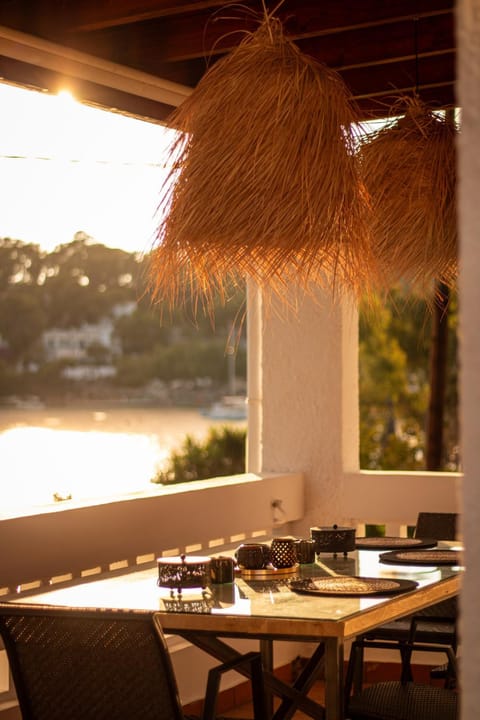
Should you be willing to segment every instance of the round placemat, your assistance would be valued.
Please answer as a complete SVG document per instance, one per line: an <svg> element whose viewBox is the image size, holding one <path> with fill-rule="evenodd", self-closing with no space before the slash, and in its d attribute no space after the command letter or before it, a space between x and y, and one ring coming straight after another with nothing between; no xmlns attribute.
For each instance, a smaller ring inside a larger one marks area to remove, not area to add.
<svg viewBox="0 0 480 720"><path fill-rule="evenodd" d="M410 580L386 578L376 578L356 576L322 576L308 578L296 581L291 581L289 585L292 590L299 593L314 595L335 595L348 596L381 595L404 592L415 589L419 583Z"/></svg>
<svg viewBox="0 0 480 720"><path fill-rule="evenodd" d="M387 536L383 537L357 537L355 545L356 549L379 550L399 549L408 548L432 548L437 545L437 541L433 539L409 538Z"/></svg>
<svg viewBox="0 0 480 720"><path fill-rule="evenodd" d="M460 564L460 552L453 550L447 550L436 549L432 550L415 550L395 551L384 553L380 555L380 562L385 563L416 565L428 565L432 566L445 565L453 566Z"/></svg>

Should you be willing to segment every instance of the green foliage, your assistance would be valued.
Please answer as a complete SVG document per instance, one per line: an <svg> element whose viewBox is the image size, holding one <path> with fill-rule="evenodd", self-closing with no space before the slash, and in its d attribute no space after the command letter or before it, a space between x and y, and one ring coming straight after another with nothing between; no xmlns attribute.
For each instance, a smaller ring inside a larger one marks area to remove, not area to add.
<svg viewBox="0 0 480 720"><path fill-rule="evenodd" d="M167 342L169 337L168 331L161 326L159 318L150 310L138 306L137 309L130 315L124 315L117 320L115 327L115 332L120 341L122 348L124 354L140 354L149 352L159 344L163 344Z"/></svg>
<svg viewBox="0 0 480 720"><path fill-rule="evenodd" d="M22 241L9 238L0 239L0 287L3 291L8 285L21 283L23 284L34 285L38 283L43 270L43 263L44 253L41 252L38 245L22 243Z"/></svg>
<svg viewBox="0 0 480 720"><path fill-rule="evenodd" d="M166 347L156 347L153 354L155 376L160 377L165 380L173 380L178 378L189 379L208 376L220 383L226 383L228 372L228 362L225 353L225 343L221 340L202 337L195 339L179 341ZM244 376L246 364L245 349L241 348L237 354L238 361L237 366L237 373Z"/></svg>
<svg viewBox="0 0 480 720"><path fill-rule="evenodd" d="M385 537L386 531L385 525L365 524L365 537Z"/></svg>
<svg viewBox="0 0 480 720"><path fill-rule="evenodd" d="M112 387L140 388L153 379L167 382L175 380L187 381L208 377L222 389L228 380L227 346L232 343L237 350L236 374L238 378L246 378L245 341L236 333L242 333L245 304L245 290L234 286L223 300L218 298L214 320L190 306L165 314L159 306L152 306L146 290L146 272L148 258L99 244L83 232L77 232L72 242L60 245L49 253L41 251L39 247L8 238L0 239L0 336L8 345L4 362L12 364L6 389L0 388L0 395L16 393L22 385L21 373L16 383L17 363L34 360L41 366L37 384L30 378L23 379L39 386L42 376L46 381L45 390L50 394L54 388L50 378L57 370L43 369L46 363L41 341L43 331L52 328L75 328L87 323L94 324L107 317L114 323L114 332L122 353L114 359L97 343L86 349L88 362L114 362L117 367L117 378L102 382ZM116 315L117 305L136 302L136 308L132 314ZM58 375L58 387L74 393L80 391L80 386L65 383Z"/></svg>
<svg viewBox="0 0 480 720"><path fill-rule="evenodd" d="M186 436L179 451L172 452L166 469L158 473L156 477L151 480L155 483L166 484L178 483L237 474L245 472L246 430L225 426L219 428L211 427L204 442L198 441L190 435Z"/></svg>
<svg viewBox="0 0 480 720"><path fill-rule="evenodd" d="M423 301L411 298L406 289L396 288L391 294L387 302L372 315L361 314L359 329L360 456L360 465L363 469L386 470L425 470L425 429L430 390L429 385L429 372L431 337L431 314ZM450 458L450 466L446 462L445 470L458 470L456 452L458 442L456 366L456 331L457 306L455 295L448 310L451 327L449 342L449 373L446 392L445 433L446 457Z"/></svg>
<svg viewBox="0 0 480 720"><path fill-rule="evenodd" d="M19 285L8 285L4 290L0 292L0 335L8 342L11 355L15 361L28 359L29 354L40 337L46 325L46 317L39 303L38 293L27 286Z"/></svg>
<svg viewBox="0 0 480 720"><path fill-rule="evenodd" d="M141 269L141 262L136 255L96 243L86 234L79 232L71 243L61 245L44 257L44 299L49 317L49 327L73 327L88 323L94 323L110 313L117 303L135 301L137 293L137 284Z"/></svg>
<svg viewBox="0 0 480 720"><path fill-rule="evenodd" d="M113 381L117 385L122 387L139 388L143 387L148 381L156 377L155 366L153 356L148 354L134 356L130 355L122 355L117 359L116 364L117 374Z"/></svg>
<svg viewBox="0 0 480 720"><path fill-rule="evenodd" d="M0 396L9 394L11 391L13 378L12 377L12 373L10 369L7 364L0 357Z"/></svg>

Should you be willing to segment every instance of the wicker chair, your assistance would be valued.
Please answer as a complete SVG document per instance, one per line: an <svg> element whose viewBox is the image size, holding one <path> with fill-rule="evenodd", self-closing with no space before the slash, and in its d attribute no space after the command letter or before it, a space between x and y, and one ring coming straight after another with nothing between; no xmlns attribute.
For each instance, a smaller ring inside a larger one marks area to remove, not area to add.
<svg viewBox="0 0 480 720"><path fill-rule="evenodd" d="M459 697L455 690L407 681L403 678L399 681L381 682L373 684L351 695L354 669L358 661L357 655L363 655L363 649L370 642L366 640L357 640L352 645L345 683L345 697L346 717L350 720L456 720L459 716ZM445 651L452 669L452 673L456 678L456 659L450 644L438 649ZM381 643L374 643L377 647Z"/></svg>
<svg viewBox="0 0 480 720"><path fill-rule="evenodd" d="M410 682L403 684L398 681L373 684L357 696L353 696L348 706L347 715L348 720L456 720L459 716L459 705L457 693L453 690Z"/></svg>
<svg viewBox="0 0 480 720"><path fill-rule="evenodd" d="M183 713L170 657L158 618L154 615L131 611L77 609L12 603L0 605L0 632L8 657L23 720L187 720ZM240 661L211 669L202 720L214 720L218 679L222 672L248 664L251 670L255 719L262 720L266 717L262 679L262 667L259 653L246 653Z"/></svg>
<svg viewBox="0 0 480 720"><path fill-rule="evenodd" d="M359 643L358 648L357 665L355 671L355 687L358 692L363 682L363 649L369 647L387 647L383 643L390 643L390 649L394 645L400 652L402 666L400 675L404 681L413 681L411 666L412 651L421 649L425 651L436 652L436 645L450 646L455 654L457 650L457 598L453 597L426 608L414 616L410 616L384 624L356 639L370 642ZM418 514L414 537L449 541L456 539L458 517L456 513L438 513L422 512ZM445 679L445 688L451 688L455 682L455 674L449 662L439 668L432 669L431 676Z"/></svg>

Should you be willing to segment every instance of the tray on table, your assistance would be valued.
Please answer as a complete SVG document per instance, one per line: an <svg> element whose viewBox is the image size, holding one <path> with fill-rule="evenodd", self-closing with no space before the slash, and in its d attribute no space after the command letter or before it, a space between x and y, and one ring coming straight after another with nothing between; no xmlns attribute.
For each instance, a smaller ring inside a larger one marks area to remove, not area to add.
<svg viewBox="0 0 480 720"><path fill-rule="evenodd" d="M270 580L276 577L294 575L298 572L299 566L300 565L296 564L294 566L283 568L275 568L271 566L259 569L252 569L240 568L240 576L246 579L256 579L261 580L266 579Z"/></svg>

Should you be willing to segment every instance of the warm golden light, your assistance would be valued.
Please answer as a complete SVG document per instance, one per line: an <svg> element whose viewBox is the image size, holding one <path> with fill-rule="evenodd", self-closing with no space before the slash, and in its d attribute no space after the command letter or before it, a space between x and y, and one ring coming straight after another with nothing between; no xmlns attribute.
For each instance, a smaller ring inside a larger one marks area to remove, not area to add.
<svg viewBox="0 0 480 720"><path fill-rule="evenodd" d="M77 102L74 97L72 93L68 90L67 89L63 89L58 92L57 96L59 100L66 104Z"/></svg>
<svg viewBox="0 0 480 720"><path fill-rule="evenodd" d="M3 506L34 505L47 504L59 499L90 500L94 498L133 493L149 489L150 480L168 453L158 443L154 435L119 432L65 430L54 427L14 427L4 432L0 437L0 446L4 455L3 459L9 470L10 481L3 493Z"/></svg>

